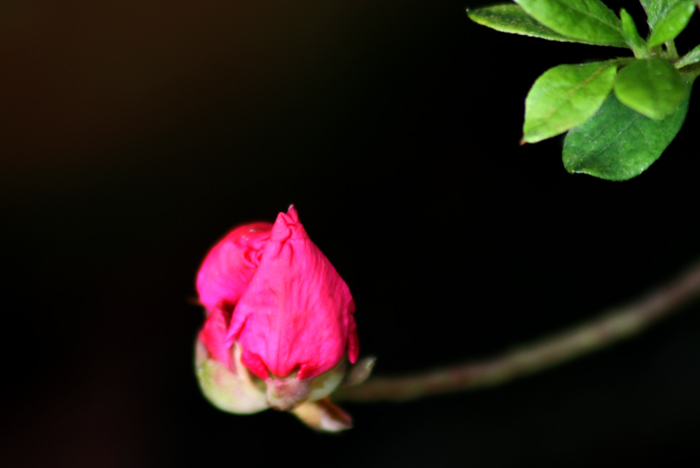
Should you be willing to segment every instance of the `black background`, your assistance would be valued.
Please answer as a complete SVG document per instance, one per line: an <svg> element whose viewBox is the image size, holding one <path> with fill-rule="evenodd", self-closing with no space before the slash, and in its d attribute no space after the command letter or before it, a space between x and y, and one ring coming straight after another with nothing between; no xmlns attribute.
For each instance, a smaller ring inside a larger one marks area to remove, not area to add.
<svg viewBox="0 0 700 468"><path fill-rule="evenodd" d="M315 434L288 415L270 411L250 417L217 412L200 396L192 369L193 341L204 314L187 300L194 298L194 276L207 249L233 225L252 220L271 220L293 202L309 234L349 284L356 301L361 354L378 356L377 373L392 375L485 357L594 316L609 306L630 300L690 264L698 253L698 114L694 98L683 131L657 163L638 179L619 184L566 173L561 164L561 138L519 148L524 96L537 76L553 65L614 57L622 50L550 42L498 33L469 22L463 10L488 2L393 0L286 1L172 0L73 1L27 0L0 3L0 178L3 368L0 462L3 466L101 467L258 466L300 463L328 466L638 466L673 465L696 453L700 419L700 310L696 304L637 338L558 369L499 388L402 404L346 404L356 428L337 436ZM699 42L697 32L685 32L678 44L682 52ZM641 27L644 16L638 3L615 2L628 8Z"/></svg>

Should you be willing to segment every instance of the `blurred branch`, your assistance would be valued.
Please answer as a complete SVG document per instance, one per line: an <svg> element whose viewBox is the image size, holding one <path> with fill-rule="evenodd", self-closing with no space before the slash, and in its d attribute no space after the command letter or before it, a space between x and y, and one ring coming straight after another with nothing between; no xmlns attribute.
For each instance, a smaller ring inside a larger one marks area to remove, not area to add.
<svg viewBox="0 0 700 468"><path fill-rule="evenodd" d="M332 394L335 401L354 401L363 402L386 401L405 401L427 396L494 386L544 370L602 349L623 339L637 335L658 320L678 309L700 295L700 261L673 281L630 304L613 310L599 318L559 334L545 338L537 342L514 349L494 358L453 367L435 370L421 374L398 377L383 377L371 378L361 385L342 387Z"/></svg>

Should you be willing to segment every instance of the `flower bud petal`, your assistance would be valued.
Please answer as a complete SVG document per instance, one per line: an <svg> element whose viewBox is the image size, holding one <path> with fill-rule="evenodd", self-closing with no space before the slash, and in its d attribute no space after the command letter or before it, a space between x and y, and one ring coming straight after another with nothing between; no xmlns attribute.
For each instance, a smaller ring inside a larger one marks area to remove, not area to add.
<svg viewBox="0 0 700 468"><path fill-rule="evenodd" d="M244 350L242 361L258 377L265 379L271 374L278 377L286 377L295 372L298 379L312 378L330 370L343 360L346 352L351 363L357 359L359 348L354 317L354 303L348 287L325 256L309 238L299 220L296 210L291 205L287 213L280 213L273 227L256 271L234 310L228 336L228 343L240 342Z"/></svg>
<svg viewBox="0 0 700 468"><path fill-rule="evenodd" d="M223 309L215 309L208 316L202 329L199 334L198 339L206 348L213 358L224 364L228 368L233 369L231 359L231 347L225 340L230 321L231 312Z"/></svg>

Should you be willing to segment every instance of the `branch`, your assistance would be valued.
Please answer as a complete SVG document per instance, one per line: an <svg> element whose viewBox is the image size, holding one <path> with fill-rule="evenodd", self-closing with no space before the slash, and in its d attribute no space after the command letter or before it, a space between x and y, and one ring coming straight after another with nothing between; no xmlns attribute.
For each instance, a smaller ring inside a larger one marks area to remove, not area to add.
<svg viewBox="0 0 700 468"><path fill-rule="evenodd" d="M427 396L494 386L547 369L604 348L621 340L637 335L655 322L694 299L700 295L700 261L673 281L628 305L614 310L593 321L580 325L560 334L545 338L538 342L517 348L492 359L432 371L421 374L398 377L377 377L357 386L340 387L331 397L336 401L374 402L379 401L406 401Z"/></svg>

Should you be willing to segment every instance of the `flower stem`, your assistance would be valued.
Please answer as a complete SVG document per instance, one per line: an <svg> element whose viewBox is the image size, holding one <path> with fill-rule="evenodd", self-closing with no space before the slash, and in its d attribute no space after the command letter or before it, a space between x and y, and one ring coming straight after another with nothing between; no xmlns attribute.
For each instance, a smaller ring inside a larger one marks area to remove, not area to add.
<svg viewBox="0 0 700 468"><path fill-rule="evenodd" d="M637 335L655 322L700 296L700 261L671 282L630 304L613 310L592 321L534 343L519 347L494 358L402 377L382 377L372 378L360 385L339 388L331 397L336 401L375 402L380 401L405 401L433 395L469 390L499 385L544 370L604 348L621 340Z"/></svg>

